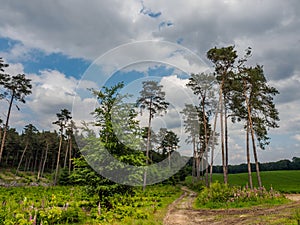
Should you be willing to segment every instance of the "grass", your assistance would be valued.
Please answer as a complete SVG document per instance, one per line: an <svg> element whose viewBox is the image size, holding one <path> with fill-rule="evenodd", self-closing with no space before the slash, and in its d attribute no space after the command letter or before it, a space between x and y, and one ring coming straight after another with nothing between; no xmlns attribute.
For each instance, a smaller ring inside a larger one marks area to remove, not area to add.
<svg viewBox="0 0 300 225"><path fill-rule="evenodd" d="M43 177L40 177L39 181L37 178L37 174L32 172L28 172L20 171L16 174L16 170L14 169L6 169L0 168L0 182L9 186L10 185L14 185L18 184L23 185L29 185L30 183L41 184L50 184L51 182L51 177L52 175L48 173L45 173Z"/></svg>
<svg viewBox="0 0 300 225"><path fill-rule="evenodd" d="M270 189L272 187L273 189L282 193L300 193L300 170L291 170L287 171L262 171L261 173L261 177L263 185L266 189ZM248 174L246 173L240 173L238 174L229 174L228 181L228 183L232 186L245 186L248 182ZM213 180L216 181L223 182L223 174L214 174L213 176ZM257 181L256 173L254 171L252 174L253 184L254 186L258 186Z"/></svg>
<svg viewBox="0 0 300 225"><path fill-rule="evenodd" d="M252 190L248 188L231 187L222 183L216 182L212 184L211 183L210 188L204 188L199 194L196 201L194 206L197 208L206 208L210 209L229 208L249 208L255 206L269 206L278 205L290 202L290 201L277 192L273 190L268 192L265 188L257 189L255 188Z"/></svg>

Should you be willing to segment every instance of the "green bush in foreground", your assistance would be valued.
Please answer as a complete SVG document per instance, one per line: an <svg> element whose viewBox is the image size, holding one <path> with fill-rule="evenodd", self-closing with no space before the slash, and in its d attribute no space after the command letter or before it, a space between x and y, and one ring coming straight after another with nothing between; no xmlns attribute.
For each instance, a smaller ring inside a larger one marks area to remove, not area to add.
<svg viewBox="0 0 300 225"><path fill-rule="evenodd" d="M216 182L211 185L210 188L204 188L200 193L197 198L196 203L195 202L197 208L233 208L246 207L264 204L270 204L272 205L285 203L289 201L282 195L278 192L272 189L268 191L264 188L258 188L250 189L246 187L243 188L239 187L230 187L227 185Z"/></svg>

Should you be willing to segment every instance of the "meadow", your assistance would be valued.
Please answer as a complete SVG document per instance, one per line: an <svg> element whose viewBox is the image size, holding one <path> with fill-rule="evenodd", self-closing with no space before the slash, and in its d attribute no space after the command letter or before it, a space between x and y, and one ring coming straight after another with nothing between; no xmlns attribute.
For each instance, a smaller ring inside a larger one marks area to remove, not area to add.
<svg viewBox="0 0 300 225"><path fill-rule="evenodd" d="M270 190L272 186L273 189L282 193L300 193L300 170L286 170L284 171L262 171L261 173L261 177L263 185L267 190ZM238 174L229 174L228 181L228 183L232 186L245 186L248 182L248 174L246 173L240 173ZM219 181L220 183L223 182L223 175L221 174L214 174L213 177L213 181ZM254 187L255 186L259 186L257 184L257 179L256 174L254 171L252 174L253 182Z"/></svg>

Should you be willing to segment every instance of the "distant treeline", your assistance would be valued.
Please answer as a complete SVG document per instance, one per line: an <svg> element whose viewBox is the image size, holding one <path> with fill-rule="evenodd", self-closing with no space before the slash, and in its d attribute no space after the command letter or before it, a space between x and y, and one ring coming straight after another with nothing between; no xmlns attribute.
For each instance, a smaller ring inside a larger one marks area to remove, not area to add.
<svg viewBox="0 0 300 225"><path fill-rule="evenodd" d="M296 157L293 157L292 161L288 160L289 159L280 160L276 162L271 162L261 163L259 164L260 170L261 171L266 171L285 170L300 170L300 158ZM229 165L228 167L228 171L230 174L241 173L248 173L247 164L241 164L239 165ZM213 172L216 173L223 173L223 169L221 165L219 166L214 166L213 168ZM255 164L251 164L251 167L252 171L255 171Z"/></svg>

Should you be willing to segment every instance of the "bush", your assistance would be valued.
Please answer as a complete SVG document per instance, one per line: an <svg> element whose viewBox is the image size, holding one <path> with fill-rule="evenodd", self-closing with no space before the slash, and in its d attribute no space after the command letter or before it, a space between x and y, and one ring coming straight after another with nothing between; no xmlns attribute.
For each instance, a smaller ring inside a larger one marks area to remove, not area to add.
<svg viewBox="0 0 300 225"><path fill-rule="evenodd" d="M221 184L218 182L211 184L210 188L204 188L202 192L198 196L196 202L196 207L203 208L201 207L210 208L218 208L231 207L235 208L238 207L242 207L256 205L267 203L274 204L278 204L283 203L289 201L285 197L272 189L268 192L264 187L251 189L247 188L235 187L230 187L225 184Z"/></svg>

